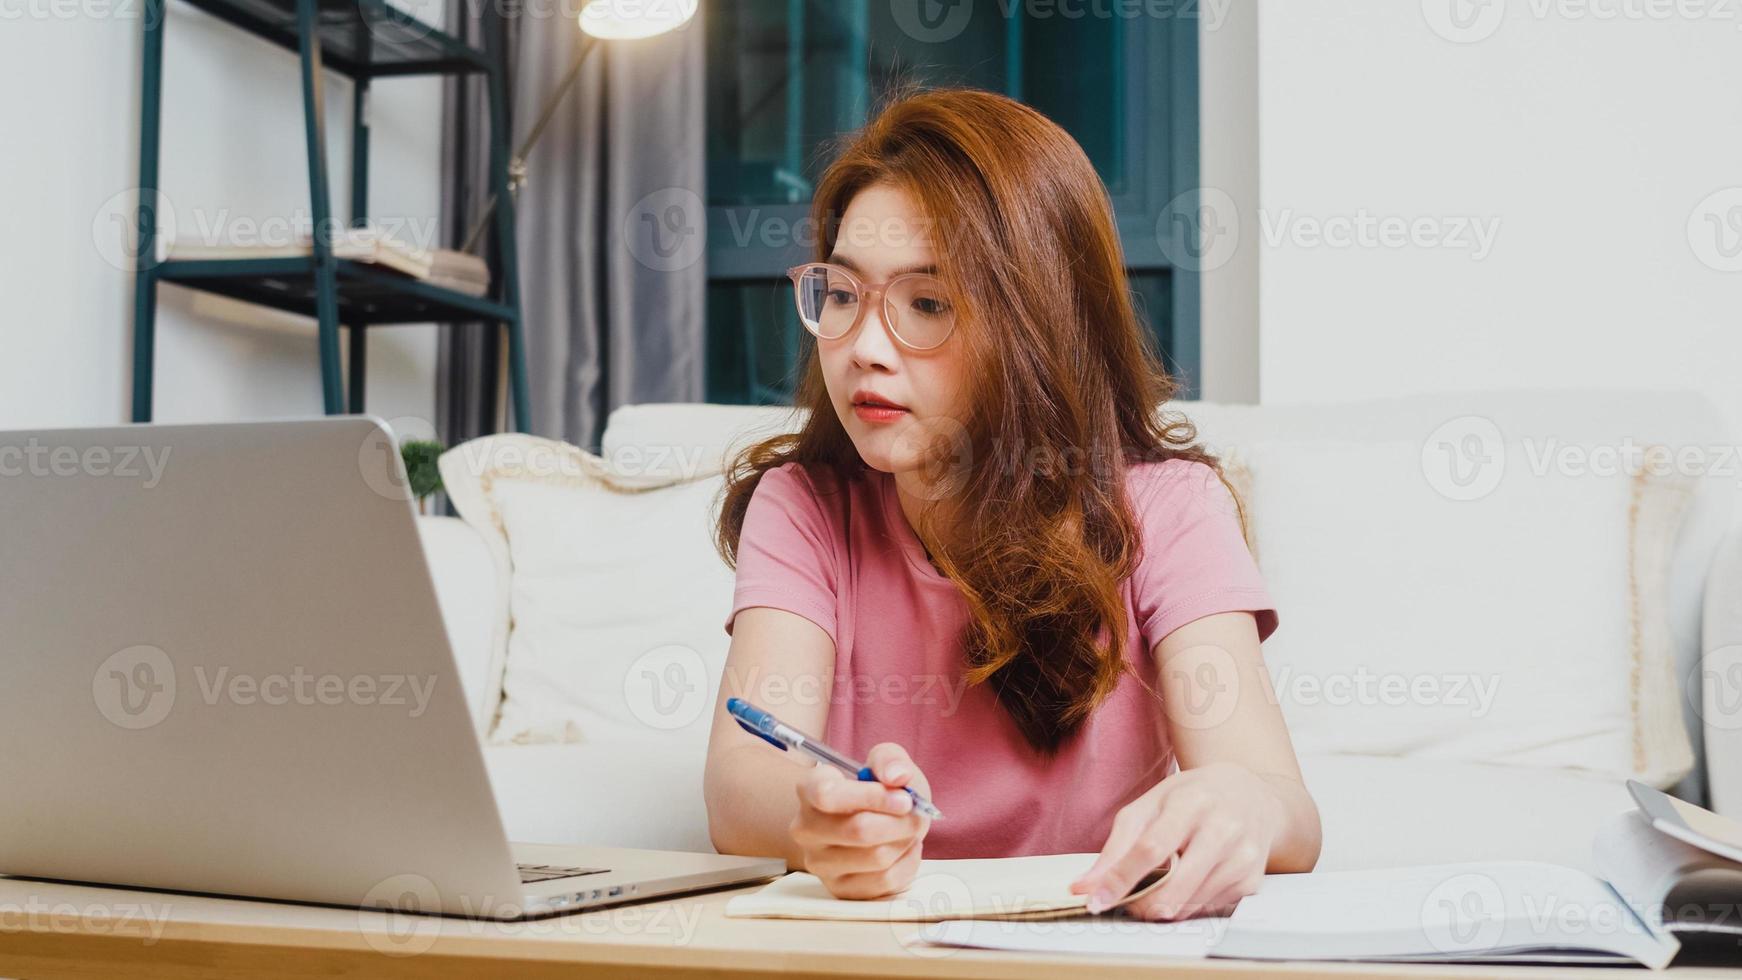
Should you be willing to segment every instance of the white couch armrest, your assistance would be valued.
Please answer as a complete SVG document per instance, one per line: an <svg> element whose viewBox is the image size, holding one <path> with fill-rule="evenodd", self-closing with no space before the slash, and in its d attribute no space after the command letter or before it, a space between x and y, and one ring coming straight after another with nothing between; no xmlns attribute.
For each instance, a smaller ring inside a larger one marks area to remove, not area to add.
<svg viewBox="0 0 1742 980"><path fill-rule="evenodd" d="M500 666L496 652L500 632L505 628L506 610L502 608L501 584L496 564L482 536L473 527L453 517L418 517L421 539L459 670L461 686L480 737L486 736L494 724L500 693Z"/></svg>
<svg viewBox="0 0 1742 980"><path fill-rule="evenodd" d="M1699 694L1711 810L1727 816L1742 819L1742 530L1731 531L1719 549L1707 576L1703 604L1701 683Z"/></svg>

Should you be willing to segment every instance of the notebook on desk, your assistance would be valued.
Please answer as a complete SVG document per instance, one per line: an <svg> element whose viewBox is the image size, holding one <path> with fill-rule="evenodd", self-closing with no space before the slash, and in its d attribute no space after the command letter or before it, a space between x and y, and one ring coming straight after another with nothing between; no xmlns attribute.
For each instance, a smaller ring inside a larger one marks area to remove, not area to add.
<svg viewBox="0 0 1742 980"><path fill-rule="evenodd" d="M1495 861L1353 871L1267 875L1258 892L1242 899L1232 916L1153 924L1116 915L1086 916L1083 897L1068 894L1069 881L1093 864L1095 854L956 861L923 861L912 887L890 899L867 902L835 900L814 876L794 873L728 905L727 915L915 921L917 942L1021 951L1292 960L1605 963L1634 961L1657 970L1669 964L1687 935L1718 933L1742 938L1742 863L1732 859L1742 827L1637 783L1629 783L1640 808L1614 815L1592 843L1598 875L1546 862ZM1122 906L1157 886L1164 877L1151 877Z"/></svg>
<svg viewBox="0 0 1742 980"><path fill-rule="evenodd" d="M1097 854L1084 853L1007 858L922 860L913 884L899 895L879 900L845 900L832 897L818 877L804 872L791 873L748 895L734 897L726 907L727 916L920 922L950 919L1042 919L1085 914L1087 894L1071 894L1068 883L1094 865ZM1165 867L1145 877L1118 905L1127 905L1160 885L1165 878Z"/></svg>

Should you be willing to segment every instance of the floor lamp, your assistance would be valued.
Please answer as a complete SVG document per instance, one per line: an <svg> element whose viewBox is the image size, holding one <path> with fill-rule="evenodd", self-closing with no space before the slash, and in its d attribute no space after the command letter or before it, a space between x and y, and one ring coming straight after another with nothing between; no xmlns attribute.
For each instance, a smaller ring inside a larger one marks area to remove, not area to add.
<svg viewBox="0 0 1742 980"><path fill-rule="evenodd" d="M690 21L697 11L700 0L587 0L577 19L583 36L570 65L556 87L546 99L540 113L509 161L509 190L514 194L525 180L525 162L561 103L575 86L586 58L598 40L623 41L656 36L678 29ZM470 253L481 239L497 201L492 194L473 225L461 250Z"/></svg>

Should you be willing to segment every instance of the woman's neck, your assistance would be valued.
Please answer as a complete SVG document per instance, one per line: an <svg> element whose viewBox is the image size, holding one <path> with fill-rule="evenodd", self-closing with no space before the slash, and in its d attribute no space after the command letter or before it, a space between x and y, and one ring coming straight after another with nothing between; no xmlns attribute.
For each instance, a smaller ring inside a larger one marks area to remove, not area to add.
<svg viewBox="0 0 1742 980"><path fill-rule="evenodd" d="M948 500L931 501L920 495L911 493L903 486L904 478L897 477L894 481L901 514L920 542L927 558L936 568L934 540L928 540L920 530L920 517L928 508L932 508L934 525L945 529L949 528L949 513Z"/></svg>

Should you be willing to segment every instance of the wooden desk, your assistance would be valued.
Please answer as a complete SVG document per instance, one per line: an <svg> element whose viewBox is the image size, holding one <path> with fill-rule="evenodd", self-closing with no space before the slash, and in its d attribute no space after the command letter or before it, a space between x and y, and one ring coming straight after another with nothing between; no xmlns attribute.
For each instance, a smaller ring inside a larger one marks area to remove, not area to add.
<svg viewBox="0 0 1742 980"><path fill-rule="evenodd" d="M1613 968L1284 963L1026 955L967 949L904 948L902 940L918 931L915 923L896 924L733 919L724 916L725 901L745 888L640 903L547 920L508 924L410 916L210 897L101 888L0 877L0 976L38 980L128 976L165 978L306 977L474 977L478 976L699 978L704 977L1006 977L1036 980L1179 977L1491 977L1497 976L1609 978L1650 975L1644 970L1622 974ZM1668 976L1742 978L1740 966L1676 968Z"/></svg>

